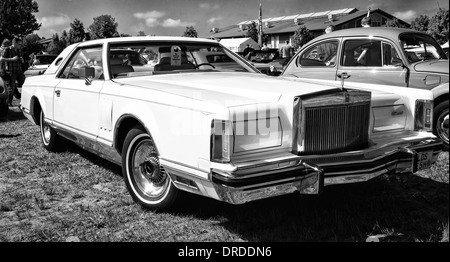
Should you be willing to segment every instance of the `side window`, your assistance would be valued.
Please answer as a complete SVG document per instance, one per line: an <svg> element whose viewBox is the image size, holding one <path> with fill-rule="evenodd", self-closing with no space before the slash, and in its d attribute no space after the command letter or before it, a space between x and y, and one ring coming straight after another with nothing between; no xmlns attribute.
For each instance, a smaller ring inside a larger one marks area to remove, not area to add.
<svg viewBox="0 0 450 262"><path fill-rule="evenodd" d="M362 39L360 40L347 40L344 44L344 49L341 60L343 66L359 66L363 67L372 66L377 66L382 67L381 41L378 40Z"/></svg>
<svg viewBox="0 0 450 262"><path fill-rule="evenodd" d="M402 61L395 48L395 47L387 43L383 43L383 66L398 66L398 62L399 63Z"/></svg>
<svg viewBox="0 0 450 262"><path fill-rule="evenodd" d="M102 63L103 65L102 56L102 49L99 45L99 47L94 47L82 48L78 50L71 58L65 66L63 70L58 77L65 79L83 79L87 77L91 77L94 79L104 79L103 70Z"/></svg>
<svg viewBox="0 0 450 262"><path fill-rule="evenodd" d="M314 66L332 67L335 66L337 52L338 46L338 41L331 41L329 42L321 43L314 46L310 48L300 56L299 64L303 67Z"/></svg>

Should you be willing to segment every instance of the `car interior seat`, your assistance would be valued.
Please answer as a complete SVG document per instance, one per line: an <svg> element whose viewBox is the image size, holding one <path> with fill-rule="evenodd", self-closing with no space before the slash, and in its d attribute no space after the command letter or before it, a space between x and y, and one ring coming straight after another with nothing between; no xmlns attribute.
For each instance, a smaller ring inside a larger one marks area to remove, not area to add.
<svg viewBox="0 0 450 262"><path fill-rule="evenodd" d="M110 58L111 74L112 72L113 77L117 77L118 74L125 73L134 72L134 70L132 66L128 65L123 65L123 63L122 59L118 58Z"/></svg>

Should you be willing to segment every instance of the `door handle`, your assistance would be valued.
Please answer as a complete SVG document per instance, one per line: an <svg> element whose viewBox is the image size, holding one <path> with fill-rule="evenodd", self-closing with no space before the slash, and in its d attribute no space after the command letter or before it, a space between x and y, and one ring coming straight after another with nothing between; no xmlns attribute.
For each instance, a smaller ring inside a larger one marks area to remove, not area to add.
<svg viewBox="0 0 450 262"><path fill-rule="evenodd" d="M60 97L61 91L59 90L55 90L55 93L57 97Z"/></svg>

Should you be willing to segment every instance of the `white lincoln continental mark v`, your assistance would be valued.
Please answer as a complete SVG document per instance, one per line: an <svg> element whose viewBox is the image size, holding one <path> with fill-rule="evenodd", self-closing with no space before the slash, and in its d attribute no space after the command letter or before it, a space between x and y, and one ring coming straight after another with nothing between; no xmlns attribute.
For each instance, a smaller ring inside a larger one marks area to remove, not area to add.
<svg viewBox="0 0 450 262"><path fill-rule="evenodd" d="M357 83L340 83L284 77L276 78L262 74L250 63L213 40L176 37L125 37L87 41L69 46L58 56L44 74L27 79L22 90L21 109L28 119L39 126L43 145L47 150L56 151L68 140L122 167L123 177L130 194L135 201L147 208L163 210L172 206L180 195L180 191L186 191L229 203L236 204L297 192L304 194L319 194L329 185L362 182L384 174L411 173L428 168L436 161L443 143L432 134L433 96L430 91Z"/></svg>

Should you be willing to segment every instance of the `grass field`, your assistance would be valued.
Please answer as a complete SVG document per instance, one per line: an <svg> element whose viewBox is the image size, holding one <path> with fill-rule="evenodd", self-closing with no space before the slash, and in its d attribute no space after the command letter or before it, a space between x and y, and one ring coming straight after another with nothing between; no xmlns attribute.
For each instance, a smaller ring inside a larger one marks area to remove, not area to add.
<svg viewBox="0 0 450 262"><path fill-rule="evenodd" d="M15 108L6 122L0 122L0 242L7 242L54 242L138 241L159 242L307 242L364 242L369 236L378 235L384 242L449 242L449 188L448 153L442 153L438 163L430 170L413 175L382 176L365 183L327 187L324 194L316 196L294 194L235 206L193 195L186 195L175 213L157 213L143 209L133 202L125 187L120 168L69 143L66 151L57 154L48 152L41 146L38 127L33 125Z"/></svg>

